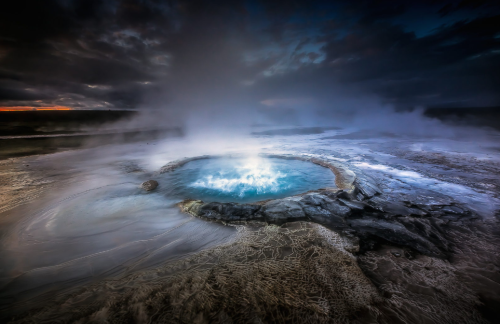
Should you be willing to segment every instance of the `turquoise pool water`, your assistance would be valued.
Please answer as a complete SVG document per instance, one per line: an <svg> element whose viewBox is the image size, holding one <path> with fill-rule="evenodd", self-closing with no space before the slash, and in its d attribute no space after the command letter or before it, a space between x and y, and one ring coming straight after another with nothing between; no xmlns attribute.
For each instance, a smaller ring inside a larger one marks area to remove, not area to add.
<svg viewBox="0 0 500 324"><path fill-rule="evenodd" d="M307 162L296 160L288 160L276 158L213 158L193 161L188 163L172 172L164 174L160 180L160 190L168 192L169 196L181 199L189 198L202 200L208 202L214 201L223 202L253 202L268 199L274 199L302 193L311 190L329 187L335 187L335 176L329 169Z"/></svg>

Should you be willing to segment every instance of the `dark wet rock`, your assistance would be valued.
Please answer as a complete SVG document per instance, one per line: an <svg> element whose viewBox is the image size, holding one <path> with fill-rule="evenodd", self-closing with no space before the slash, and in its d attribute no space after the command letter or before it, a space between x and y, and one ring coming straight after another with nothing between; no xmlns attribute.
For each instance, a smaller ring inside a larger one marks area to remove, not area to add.
<svg viewBox="0 0 500 324"><path fill-rule="evenodd" d="M248 210L251 210L251 206L235 204L213 203L205 203L200 200L190 200L182 202L181 206L183 211L195 216L205 218L210 220L225 221L225 222L246 220L247 218L254 219L254 213ZM254 206L254 208L258 210L259 206Z"/></svg>
<svg viewBox="0 0 500 324"><path fill-rule="evenodd" d="M451 205L454 203L451 198L440 193L435 191L427 191L423 189L420 189L421 194L414 196L407 197L410 198L402 201L412 205L417 206L421 209L426 210L434 210L441 209L442 207Z"/></svg>
<svg viewBox="0 0 500 324"><path fill-rule="evenodd" d="M380 243L390 243L410 248L423 254L442 257L447 255L450 247L442 227L447 221L429 217L425 218L395 215L399 214L412 214L411 208L406 207L400 203L391 203L375 199L376 205L383 205L382 211L373 209L369 205L362 202L345 200L341 198L333 199L320 193L314 192L306 195L282 199L272 200L263 204L211 203L205 203L201 201L186 201L180 204L183 210L193 215L207 219L228 222L251 221L257 220L277 224L296 221L307 220L318 223L329 228L340 232L349 237L358 237L364 250L375 248Z"/></svg>
<svg viewBox="0 0 500 324"><path fill-rule="evenodd" d="M345 220L342 216L336 215L327 210L320 208L322 207L308 206L304 206L304 210L309 219L315 222L323 225L332 229L338 230L343 228L347 228L348 226L345 221Z"/></svg>
<svg viewBox="0 0 500 324"><path fill-rule="evenodd" d="M428 213L420 209L413 208L409 208L409 215L423 217L428 216Z"/></svg>
<svg viewBox="0 0 500 324"><path fill-rule="evenodd" d="M443 235L444 233L440 227L440 225L432 220L419 218L409 217L399 218L398 220L401 224L405 226L408 230L419 235L419 236L424 237L435 245L441 249L441 251L446 252L449 250L449 246L448 242Z"/></svg>
<svg viewBox="0 0 500 324"><path fill-rule="evenodd" d="M305 213L300 204L300 203L292 198L285 198L271 201L267 203L262 207L261 212L266 220L270 222L277 223L283 223L289 220L302 220L306 218Z"/></svg>
<svg viewBox="0 0 500 324"><path fill-rule="evenodd" d="M395 216L418 216L422 217L428 214L420 209L407 207L402 203L398 202L394 202L388 201L379 197L373 197L366 201L367 204L376 209L380 211L388 213Z"/></svg>
<svg viewBox="0 0 500 324"><path fill-rule="evenodd" d="M343 205L337 200L330 200L330 199L325 201L324 208L328 210L334 215L341 217L346 217L350 215L352 210L348 207Z"/></svg>
<svg viewBox="0 0 500 324"><path fill-rule="evenodd" d="M345 217L349 215L351 210L348 206L343 205L336 199L332 199L324 195L313 193L302 196L301 200L300 198L300 203L304 209L305 207L316 206L323 210L327 210L329 214L341 217Z"/></svg>
<svg viewBox="0 0 500 324"><path fill-rule="evenodd" d="M440 211L431 211L427 214L431 217L436 218L440 218L445 215L445 213Z"/></svg>
<svg viewBox="0 0 500 324"><path fill-rule="evenodd" d="M446 215L449 219L431 217L421 217L413 209L420 211L420 209L407 207L402 203L385 201L381 198L371 199L364 202L352 201L341 198L331 198L321 192L312 192L305 195L273 200L260 204L219 203L215 202L207 203L197 200L187 200L180 204L182 210L195 216L217 221L230 222L262 221L274 224L282 224L289 222L308 220L322 225L333 230L337 231L347 237L358 237L362 252L373 249L382 244L390 243L412 249L420 253L432 256L446 257L451 248L446 236L445 226L459 226L462 222L463 215ZM372 205L378 207L376 210Z"/></svg>
<svg viewBox="0 0 500 324"><path fill-rule="evenodd" d="M360 192L365 198L370 198L374 196L382 193L382 192L373 179L366 177L359 177L359 176L354 180L353 184Z"/></svg>
<svg viewBox="0 0 500 324"><path fill-rule="evenodd" d="M324 225L331 228L338 229L346 228L345 217L349 215L351 211L350 208L342 205L336 200L331 199L327 196L316 194L307 194L300 199L300 204L303 210L309 219L313 221Z"/></svg>
<svg viewBox="0 0 500 324"><path fill-rule="evenodd" d="M341 198L346 200L355 201L359 201L363 200L364 196L360 193L358 189L355 188L351 190L342 190L337 193L336 192L335 198Z"/></svg>
<svg viewBox="0 0 500 324"><path fill-rule="evenodd" d="M465 211L458 207L454 206L445 206L440 210L446 213L454 214L456 215L460 215L465 213Z"/></svg>
<svg viewBox="0 0 500 324"><path fill-rule="evenodd" d="M257 205L244 204L230 203L226 203L228 204L223 204L221 211L224 214L228 215L232 215L243 218L252 217L257 214L261 207Z"/></svg>
<svg viewBox="0 0 500 324"><path fill-rule="evenodd" d="M225 222L259 220L277 224L282 224L286 222L304 220L310 220L332 228L340 229L348 226L345 221L345 217L349 215L350 209L340 203L320 194L298 197L294 197L269 201L263 205L252 204L220 203L215 202L207 203L197 200L189 200L185 201L180 204L182 210L195 216L202 217L207 219L225 221Z"/></svg>
<svg viewBox="0 0 500 324"><path fill-rule="evenodd" d="M158 186L158 182L154 180L150 180L146 181L141 184L141 188L147 191L151 191L156 189Z"/></svg>
<svg viewBox="0 0 500 324"><path fill-rule="evenodd" d="M356 235L356 231L352 229L349 228L349 229L342 230L341 233L343 235L347 237L357 237Z"/></svg>
<svg viewBox="0 0 500 324"><path fill-rule="evenodd" d="M361 202L349 200L347 199L339 198L338 201L342 204L350 208L351 210L356 211L361 211L365 209L367 205Z"/></svg>
<svg viewBox="0 0 500 324"><path fill-rule="evenodd" d="M339 190L335 195L335 197L344 199L349 200L353 200L354 196L352 193L354 191L350 190L352 191Z"/></svg>
<svg viewBox="0 0 500 324"><path fill-rule="evenodd" d="M221 214L223 208L221 203L207 203L202 205L201 205L199 209L198 210L198 216L207 217L205 218L214 219L225 220L226 216Z"/></svg>
<svg viewBox="0 0 500 324"><path fill-rule="evenodd" d="M302 197L300 200L301 203L307 205L316 206L320 206L325 203L325 199L329 199L328 197L323 195L314 193L310 193L303 196Z"/></svg>
<svg viewBox="0 0 500 324"><path fill-rule="evenodd" d="M355 200L362 201L365 197L361 192L357 191L356 192Z"/></svg>
<svg viewBox="0 0 500 324"><path fill-rule="evenodd" d="M386 201L381 199L377 197L374 197L370 199L364 201L365 204L369 206L374 210L385 212L384 207Z"/></svg>
<svg viewBox="0 0 500 324"><path fill-rule="evenodd" d="M396 257L401 257L401 253L400 253L396 251L390 251L392 252L390 253Z"/></svg>
<svg viewBox="0 0 500 324"><path fill-rule="evenodd" d="M261 207L257 205L252 205L232 203L216 203L218 202L204 203L201 201L194 201L188 209L188 212L199 217L203 217L208 219L229 222L236 221L259 220L263 217L257 213Z"/></svg>
<svg viewBox="0 0 500 324"><path fill-rule="evenodd" d="M357 231L362 236L368 236L366 237L374 236L380 239L396 244L410 247L418 252L429 255L441 256L442 252L432 243L424 238L410 231L404 226L396 222L390 222L381 219L367 218L355 219L349 221L351 227Z"/></svg>

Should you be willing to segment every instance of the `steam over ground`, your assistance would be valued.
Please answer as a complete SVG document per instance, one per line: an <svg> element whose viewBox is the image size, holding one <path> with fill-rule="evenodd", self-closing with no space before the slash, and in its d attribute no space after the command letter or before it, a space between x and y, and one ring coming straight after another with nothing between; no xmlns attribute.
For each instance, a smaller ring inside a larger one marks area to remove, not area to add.
<svg viewBox="0 0 500 324"><path fill-rule="evenodd" d="M500 123L500 78L500 6L498 1L377 1L143 0L21 0L0 3L0 323L422 323L498 323L500 318ZM6 111L32 116L8 122Z"/></svg>
<svg viewBox="0 0 500 324"><path fill-rule="evenodd" d="M66 321L154 321L175 322L244 320L283 321L343 322L348 320L390 322L416 321L426 314L427 323L484 322L495 318L499 290L494 282L498 261L497 215L498 211L498 132L448 126L413 113L394 113L394 117L413 121L407 132L391 132L384 129L383 117L379 123L362 122L344 127L240 126L238 132L230 133L233 124L217 129L195 128L180 137L107 145L19 159L6 160L1 163L3 199L2 208L2 286L3 314L20 322L35 320L42 323L56 317ZM449 260L417 254L403 247L391 245L373 246L373 250L358 254L359 245L336 232L312 223L291 223L283 228L273 225L255 224L256 228L228 226L208 221L183 213L176 205L179 200L166 193L170 184L162 183L157 171L166 163L187 157L236 153L252 157L264 152L302 154L331 158L348 163L356 173L364 172L377 180L388 200L403 200L424 206L450 205L479 214L478 225L465 225L452 219L454 228L449 239L453 248ZM139 183L152 178L161 182L157 191L144 194ZM419 128L426 125L429 132L418 137ZM314 291L303 287L318 287Z"/></svg>

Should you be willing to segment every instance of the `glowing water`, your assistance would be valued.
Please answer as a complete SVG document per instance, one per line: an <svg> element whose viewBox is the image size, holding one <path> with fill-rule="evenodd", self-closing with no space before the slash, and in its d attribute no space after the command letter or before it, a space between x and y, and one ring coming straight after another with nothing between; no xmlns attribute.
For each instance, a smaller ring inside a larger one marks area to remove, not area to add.
<svg viewBox="0 0 500 324"><path fill-rule="evenodd" d="M207 175L190 185L196 188L203 188L221 191L228 193L232 192L236 194L240 197L244 197L247 194L252 193L263 194L277 192L281 189L288 189L291 185L284 182L280 182L280 179L285 178L287 174L273 168L272 164L262 159L251 159L240 161L232 168L218 170L212 174Z"/></svg>
<svg viewBox="0 0 500 324"><path fill-rule="evenodd" d="M302 161L265 158L244 159L240 158L218 158L193 161L168 174L160 182L161 186L170 188L170 193L182 199L190 198L208 201L215 201L224 202L228 201L249 202L273 198L278 198L300 193L315 189L335 186L333 173L329 170L311 163Z"/></svg>

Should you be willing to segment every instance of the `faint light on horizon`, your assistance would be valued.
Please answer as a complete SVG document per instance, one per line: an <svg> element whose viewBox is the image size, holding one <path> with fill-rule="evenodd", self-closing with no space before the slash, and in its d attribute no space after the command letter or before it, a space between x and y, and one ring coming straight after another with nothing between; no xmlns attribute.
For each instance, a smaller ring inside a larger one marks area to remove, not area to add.
<svg viewBox="0 0 500 324"><path fill-rule="evenodd" d="M59 110L73 110L75 109L69 107L63 106L54 106L38 107L18 106L11 106L7 107L0 107L0 111L38 111Z"/></svg>

